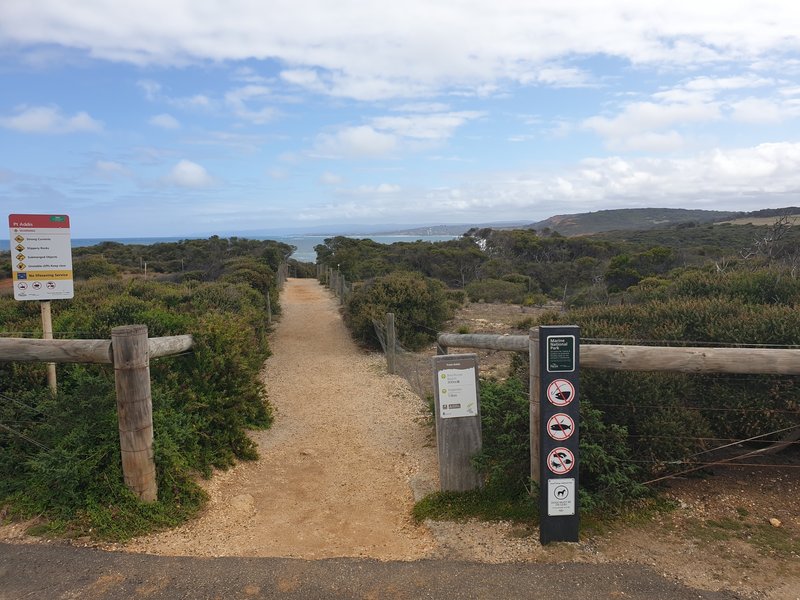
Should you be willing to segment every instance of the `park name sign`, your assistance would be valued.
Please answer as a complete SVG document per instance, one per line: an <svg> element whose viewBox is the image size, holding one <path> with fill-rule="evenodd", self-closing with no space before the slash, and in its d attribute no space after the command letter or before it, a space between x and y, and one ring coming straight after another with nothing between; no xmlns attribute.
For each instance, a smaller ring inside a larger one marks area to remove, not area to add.
<svg viewBox="0 0 800 600"><path fill-rule="evenodd" d="M578 326L540 326L538 355L540 428L539 432L540 488L540 542L546 544L554 541L579 542L578 472L579 468L579 437L578 433L579 411L579 343L580 331Z"/></svg>
<svg viewBox="0 0 800 600"><path fill-rule="evenodd" d="M68 299L73 298L74 290L69 216L65 215L19 214L10 214L9 218L10 242L14 296L15 300L39 300Z"/></svg>

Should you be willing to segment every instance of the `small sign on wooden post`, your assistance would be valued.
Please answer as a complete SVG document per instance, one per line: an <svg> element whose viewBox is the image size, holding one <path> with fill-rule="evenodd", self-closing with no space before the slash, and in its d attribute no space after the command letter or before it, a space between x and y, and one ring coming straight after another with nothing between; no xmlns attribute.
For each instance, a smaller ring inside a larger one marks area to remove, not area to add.
<svg viewBox="0 0 800 600"><path fill-rule="evenodd" d="M579 536L578 476L579 456L579 330L578 326L541 326L531 331L531 454L532 478L540 484L540 540L543 545L553 541L578 542Z"/></svg>
<svg viewBox="0 0 800 600"><path fill-rule="evenodd" d="M437 356L432 359L433 365L437 441L439 462L440 486L442 491L465 491L479 488L482 484L482 478L472 465L471 458L482 449L478 373L478 361L476 353L456 355Z"/></svg>

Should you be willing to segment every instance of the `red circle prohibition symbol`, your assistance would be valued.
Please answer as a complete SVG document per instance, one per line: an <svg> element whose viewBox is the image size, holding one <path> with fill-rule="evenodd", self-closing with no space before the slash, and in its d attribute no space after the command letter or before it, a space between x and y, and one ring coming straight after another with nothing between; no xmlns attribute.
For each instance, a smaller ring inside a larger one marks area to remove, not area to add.
<svg viewBox="0 0 800 600"><path fill-rule="evenodd" d="M549 384L547 388L547 396L550 403L556 406L565 406L571 403L575 396L575 387L570 381L563 379L556 379Z"/></svg>
<svg viewBox="0 0 800 600"><path fill-rule="evenodd" d="M547 457L547 465L549 470L556 475L563 475L568 473L574 468L575 460L573 453L569 449L562 447L557 447L550 452Z"/></svg>
<svg viewBox="0 0 800 600"><path fill-rule="evenodd" d="M551 417L547 422L547 432L550 437L555 440L560 441L569 439L573 434L575 430L575 424L573 418L564 413L557 413Z"/></svg>

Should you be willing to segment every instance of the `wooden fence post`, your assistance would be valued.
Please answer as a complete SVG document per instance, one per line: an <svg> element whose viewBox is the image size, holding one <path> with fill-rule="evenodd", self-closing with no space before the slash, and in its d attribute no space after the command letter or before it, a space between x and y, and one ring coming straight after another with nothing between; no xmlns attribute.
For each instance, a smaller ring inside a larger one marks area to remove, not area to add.
<svg viewBox="0 0 800 600"><path fill-rule="evenodd" d="M49 340L53 340L53 334L51 308L51 301L47 300L40 301L40 308L43 331L42 339ZM57 383L56 364L49 361L46 365L48 386L54 397L57 393Z"/></svg>
<svg viewBox="0 0 800 600"><path fill-rule="evenodd" d="M437 442L441 491L465 491L482 487L483 479L472 464L472 457L481 451L482 445L477 355L473 354L438 356L432 358Z"/></svg>
<svg viewBox="0 0 800 600"><path fill-rule="evenodd" d="M531 466L531 479L540 484L540 447L539 440L541 421L540 410L540 362L538 357L539 345L539 327L530 329L529 340L529 376L530 444Z"/></svg>
<svg viewBox="0 0 800 600"><path fill-rule="evenodd" d="M396 342L395 315L392 313L387 313L386 318L386 346L387 370L389 374L395 374L396 370Z"/></svg>
<svg viewBox="0 0 800 600"><path fill-rule="evenodd" d="M111 334L116 390L122 464L125 483L142 501L151 502L157 500L157 489L153 445L152 405L149 365L149 355L147 325L130 325L113 328Z"/></svg>

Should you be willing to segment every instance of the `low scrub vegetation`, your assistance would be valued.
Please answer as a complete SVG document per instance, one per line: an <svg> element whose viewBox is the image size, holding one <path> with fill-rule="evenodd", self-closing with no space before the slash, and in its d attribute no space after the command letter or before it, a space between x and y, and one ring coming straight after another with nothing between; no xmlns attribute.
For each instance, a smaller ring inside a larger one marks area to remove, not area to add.
<svg viewBox="0 0 800 600"><path fill-rule="evenodd" d="M46 390L43 365L32 363L0 363L0 503L21 516L45 516L48 531L121 540L156 527L176 524L198 510L205 498L195 478L232 465L236 459L254 459L257 453L245 429L267 427L272 419L258 372L269 353L265 317L267 290L277 299L274 274L278 256L269 252L270 259L227 254L218 264L214 281L199 281L190 277L181 283L153 280L92 277L78 286L74 300L53 302L54 329L60 337L108 339L113 326L146 323L150 336L193 334L196 345L191 355L151 360L154 431L159 501L152 504L139 503L122 483L113 368L101 365L59 365L59 393L54 397ZM39 304L0 298L0 318L6 335L40 335Z"/></svg>

